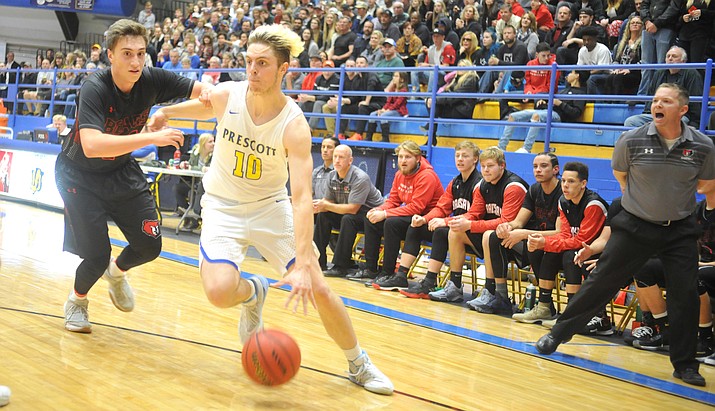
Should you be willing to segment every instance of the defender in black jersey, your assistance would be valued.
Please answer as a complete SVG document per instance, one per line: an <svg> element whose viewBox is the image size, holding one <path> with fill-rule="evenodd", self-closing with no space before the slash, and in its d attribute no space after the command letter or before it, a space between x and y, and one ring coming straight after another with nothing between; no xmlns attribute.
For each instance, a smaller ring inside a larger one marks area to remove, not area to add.
<svg viewBox="0 0 715 411"><path fill-rule="evenodd" d="M101 276L108 280L110 297L117 308L123 311L131 311L134 306L133 293L125 278L125 271L155 259L161 251L161 235L154 202L142 170L130 155L132 151L150 144L180 147L183 142L183 135L179 130L171 129L142 133L153 105L180 97L195 98L200 95L203 85L161 69L143 68L147 41L146 31L143 26L130 20L119 20L110 27L107 33L108 56L113 66L90 75L80 90L77 101L78 109L77 120L56 161L56 182L65 205L65 232L64 249L84 259L77 269L74 287L65 306L65 328L70 331L87 333L91 331L87 310L87 293ZM111 261L111 251L107 223L109 219L113 220L130 243L116 259Z"/></svg>
<svg viewBox="0 0 715 411"><path fill-rule="evenodd" d="M512 314L513 308L508 296L506 277L509 261L513 261L521 268L531 265L537 279L539 275L543 250L527 251L527 239L530 234L538 232L546 236L557 234L555 227L558 216L558 201L562 194L562 190L558 176L559 172L558 158L551 152L536 154L533 161L533 171L536 182L530 186L517 217L512 221L500 224L493 230L485 232L489 246L484 248L484 258L486 270L486 281L485 286L476 299L466 302L470 308L482 313Z"/></svg>
<svg viewBox="0 0 715 411"><path fill-rule="evenodd" d="M544 250L539 276L539 303L533 310L523 313L514 314L513 319L526 323L538 323L554 319L556 314L551 294L555 286L555 280L559 270L563 269L566 279L566 291L570 299L579 289L583 276L587 275L587 271L574 263L574 256L584 243L590 243L598 237L603 228L609 204L596 193L587 188L588 168L585 164L578 162L570 162L565 164L561 182L563 194L559 200L559 219L556 226L557 234L547 237L540 233L530 233L527 244L529 251Z"/></svg>

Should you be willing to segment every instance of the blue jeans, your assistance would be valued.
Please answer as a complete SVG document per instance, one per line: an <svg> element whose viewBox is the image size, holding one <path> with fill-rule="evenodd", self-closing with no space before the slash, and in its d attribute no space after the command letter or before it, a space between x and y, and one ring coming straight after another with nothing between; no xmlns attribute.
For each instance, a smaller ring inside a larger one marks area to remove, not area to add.
<svg viewBox="0 0 715 411"><path fill-rule="evenodd" d="M526 122L531 121L532 116L536 114L539 116L539 122L545 122L548 111L546 110L522 110L509 115L510 120L518 122ZM534 127L530 127L527 134L523 147L526 151L531 152L534 143L542 132L542 128ZM500 138L498 146L500 149L505 150L510 140L514 133L515 126L505 126L504 132ZM552 122L560 122L561 120L559 115L556 111L552 111Z"/></svg>
<svg viewBox="0 0 715 411"><path fill-rule="evenodd" d="M666 28L659 29L654 35L645 30L642 31L641 48L641 63L648 64L665 63L665 58L668 50L674 37L675 33L672 29ZM653 76L654 70L642 70L642 76L637 95L646 95Z"/></svg>
<svg viewBox="0 0 715 411"><path fill-rule="evenodd" d="M434 86L433 82L434 80L434 73L433 68L429 68L428 72L421 71L421 72L411 72L411 83L413 92L420 92L420 83L427 83L427 92L431 92ZM446 73L442 71L439 72L443 77ZM409 97L413 99L417 97L415 97Z"/></svg>
<svg viewBox="0 0 715 411"><path fill-rule="evenodd" d="M392 117L392 118L396 117L400 118L402 117L397 110L389 110L379 115L379 117ZM395 120L385 119L380 119L380 123L383 124L388 124L392 121L394 121ZM378 117L378 112L374 111L370 113L370 116ZM374 123L378 120L374 119L368 120L370 124L371 123Z"/></svg>
<svg viewBox="0 0 715 411"><path fill-rule="evenodd" d="M67 104L64 108L64 114L66 118L70 119L74 119L76 114L76 106ZM76 94L69 94L66 99L66 103L76 103Z"/></svg>

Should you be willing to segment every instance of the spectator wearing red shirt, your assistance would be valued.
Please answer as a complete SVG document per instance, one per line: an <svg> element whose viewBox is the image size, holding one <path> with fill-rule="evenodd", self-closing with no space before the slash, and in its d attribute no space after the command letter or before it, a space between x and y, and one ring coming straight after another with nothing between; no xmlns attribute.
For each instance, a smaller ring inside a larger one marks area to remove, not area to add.
<svg viewBox="0 0 715 411"><path fill-rule="evenodd" d="M364 223L366 268L352 274L348 274L346 278L356 280L375 279L378 275L378 260L381 241L384 232L384 254L382 276L393 274L401 242L405 237L413 215L424 215L437 205L439 199L444 191L441 183L431 164L422 155L421 149L417 143L408 140L400 144L395 150L399 171L394 178L390 193L384 204L368 211Z"/></svg>

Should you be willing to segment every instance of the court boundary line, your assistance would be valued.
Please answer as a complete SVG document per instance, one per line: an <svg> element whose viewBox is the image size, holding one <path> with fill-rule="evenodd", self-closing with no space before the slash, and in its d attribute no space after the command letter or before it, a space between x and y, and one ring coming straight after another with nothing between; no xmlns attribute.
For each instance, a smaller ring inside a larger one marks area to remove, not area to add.
<svg viewBox="0 0 715 411"><path fill-rule="evenodd" d="M535 342L522 342L477 331L406 313L341 296L340 297L344 304L348 307L394 320L411 324L436 331L443 332L474 341L484 343L524 354L538 357L546 360L636 385L685 399L709 405L715 405L715 394L693 388L670 381L650 376L607 364L567 354L556 352L548 356L538 353L534 346ZM168 260L198 267L198 259L184 256L170 252L162 251L160 256ZM122 248L128 244L124 241L110 238L111 244ZM269 284L274 284L276 280L268 278ZM288 292L287 286L279 288ZM594 345L592 344L577 344L581 345Z"/></svg>
<svg viewBox="0 0 715 411"><path fill-rule="evenodd" d="M93 322L92 325L102 327L130 332L143 335L181 342L203 347L215 349L241 355L242 350L222 346L170 335L162 334L138 329L98 322ZM465 411L465 409L442 403L437 401L399 390L394 390L394 393L443 408L458 411ZM5 306L0 306L0 310L33 315L62 320L64 320L63 316L35 311L9 307ZM350 381L347 376L301 364L299 368Z"/></svg>

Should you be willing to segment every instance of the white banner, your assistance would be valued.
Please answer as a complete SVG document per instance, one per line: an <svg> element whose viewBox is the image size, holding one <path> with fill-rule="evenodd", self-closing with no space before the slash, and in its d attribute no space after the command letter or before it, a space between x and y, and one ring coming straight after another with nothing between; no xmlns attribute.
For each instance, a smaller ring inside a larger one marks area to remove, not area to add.
<svg viewBox="0 0 715 411"><path fill-rule="evenodd" d="M0 150L0 193L21 199L59 208L63 208L63 202L60 196L55 183L55 168L56 154L47 154L13 150Z"/></svg>

